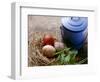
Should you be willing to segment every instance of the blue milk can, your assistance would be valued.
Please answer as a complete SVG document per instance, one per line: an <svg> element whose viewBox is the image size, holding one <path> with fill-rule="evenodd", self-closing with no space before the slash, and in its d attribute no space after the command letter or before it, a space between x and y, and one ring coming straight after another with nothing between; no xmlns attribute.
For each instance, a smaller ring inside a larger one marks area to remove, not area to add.
<svg viewBox="0 0 100 82"><path fill-rule="evenodd" d="M76 49L80 49L83 45L85 40L86 40L87 36L87 30L88 22L88 18L86 17L78 17L73 16L69 17L62 17L61 22L62 23L61 30L61 34L64 42L66 42L66 45L68 40L72 45L72 47Z"/></svg>

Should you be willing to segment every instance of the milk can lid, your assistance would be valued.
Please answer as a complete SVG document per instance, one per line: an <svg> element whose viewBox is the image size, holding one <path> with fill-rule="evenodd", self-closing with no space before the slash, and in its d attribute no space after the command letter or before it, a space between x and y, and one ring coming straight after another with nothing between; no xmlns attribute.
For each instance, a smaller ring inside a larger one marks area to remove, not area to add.
<svg viewBox="0 0 100 82"><path fill-rule="evenodd" d="M72 16L68 17L63 17L61 20L63 26L68 29L72 31L81 31L85 29L86 27L87 29L88 22L88 18L86 17L79 17Z"/></svg>

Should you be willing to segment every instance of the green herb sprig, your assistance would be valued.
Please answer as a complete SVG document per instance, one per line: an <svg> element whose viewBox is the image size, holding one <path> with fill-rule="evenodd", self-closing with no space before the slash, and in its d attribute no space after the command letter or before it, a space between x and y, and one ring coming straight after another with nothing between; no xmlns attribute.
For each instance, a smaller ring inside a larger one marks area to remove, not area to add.
<svg viewBox="0 0 100 82"><path fill-rule="evenodd" d="M68 64L75 64L76 61L75 58L78 53L78 51L76 50L70 50L70 48L66 48L58 52L56 52L56 55L58 55L57 59L60 65L61 64L63 65Z"/></svg>

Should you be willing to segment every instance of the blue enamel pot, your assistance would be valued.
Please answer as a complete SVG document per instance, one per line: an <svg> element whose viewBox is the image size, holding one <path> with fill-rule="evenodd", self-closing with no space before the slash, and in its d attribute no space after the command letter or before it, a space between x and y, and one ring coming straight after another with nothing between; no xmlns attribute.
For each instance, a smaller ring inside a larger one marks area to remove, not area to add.
<svg viewBox="0 0 100 82"><path fill-rule="evenodd" d="M80 49L83 45L85 40L86 40L87 36L87 30L88 22L88 18L86 17L63 17L61 21L62 23L61 29L61 33L64 43L65 41L67 45L67 41L69 41L71 43L72 47L76 49Z"/></svg>

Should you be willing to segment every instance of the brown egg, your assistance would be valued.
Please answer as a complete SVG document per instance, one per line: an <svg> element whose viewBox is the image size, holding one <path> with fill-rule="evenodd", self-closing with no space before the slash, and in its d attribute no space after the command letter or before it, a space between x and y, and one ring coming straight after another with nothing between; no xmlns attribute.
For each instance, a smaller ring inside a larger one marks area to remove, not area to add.
<svg viewBox="0 0 100 82"><path fill-rule="evenodd" d="M55 39L53 39L55 38L51 35L48 34L44 36L43 39L43 45L52 45L53 47Z"/></svg>
<svg viewBox="0 0 100 82"><path fill-rule="evenodd" d="M50 45L47 45L43 47L42 50L44 56L49 57L54 57L55 53L55 51L56 51L54 47Z"/></svg>

